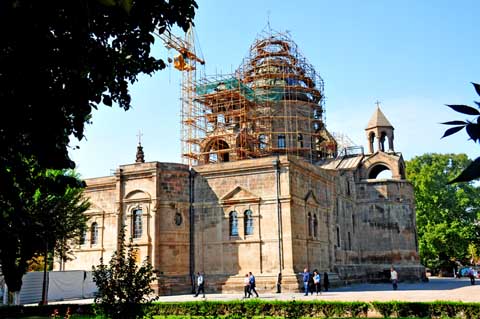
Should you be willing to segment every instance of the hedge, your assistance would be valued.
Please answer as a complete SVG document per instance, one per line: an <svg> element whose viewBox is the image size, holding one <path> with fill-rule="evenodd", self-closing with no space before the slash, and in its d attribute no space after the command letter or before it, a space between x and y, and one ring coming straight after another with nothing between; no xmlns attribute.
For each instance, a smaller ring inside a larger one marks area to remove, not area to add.
<svg viewBox="0 0 480 319"><path fill-rule="evenodd" d="M222 301L169 302L158 302L148 305L146 311L149 317L154 316L167 316L171 315L186 316L238 318L252 318L256 316L265 316L289 318L310 317L366 317L369 311L375 311L385 318L389 317L452 318L462 318L469 319L480 318L480 303L446 302L401 302L397 301L385 302L346 302L324 301L273 301L257 300L241 301ZM0 307L0 318L20 318L26 316L50 316L56 308L63 315L69 307L73 313L81 313L94 316L95 310L95 305L62 304L60 305L34 306L29 307L17 306L6 306Z"/></svg>
<svg viewBox="0 0 480 319"><path fill-rule="evenodd" d="M95 313L93 304L59 304L55 305L31 306L0 306L0 318L18 318L30 316L43 316L48 317L57 309L60 314L64 315L67 311L68 308L70 308L71 313L83 314L88 315L94 315Z"/></svg>
<svg viewBox="0 0 480 319"><path fill-rule="evenodd" d="M369 311L376 311L385 318L392 317L454 318L464 318L469 319L480 318L480 303L446 302L400 302L396 301L386 302L374 302L370 303L362 302L307 301L275 301L253 300L251 301L239 301L215 302L217 301L156 303L150 305L147 314L164 316L171 315L186 315L212 317L224 316L234 318L251 318L255 316L274 316L288 318L311 317L366 317Z"/></svg>

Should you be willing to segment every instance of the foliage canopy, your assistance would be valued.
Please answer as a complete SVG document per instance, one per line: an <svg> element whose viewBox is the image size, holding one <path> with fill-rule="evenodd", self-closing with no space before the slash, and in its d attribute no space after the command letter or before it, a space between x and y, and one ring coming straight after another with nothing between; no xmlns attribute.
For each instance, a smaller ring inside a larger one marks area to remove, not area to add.
<svg viewBox="0 0 480 319"><path fill-rule="evenodd" d="M151 1L129 0L84 0L64 1L6 0L0 2L0 105L6 110L0 118L0 230L2 237L0 244L0 262L10 291L20 291L21 279L26 270L26 261L38 253L39 246L50 240L59 243L57 234L47 238L44 234L51 234L49 226L56 225L63 231L71 226L68 222L67 207L59 214L56 207L41 207L51 202L43 202L44 196L53 195L56 199L64 196L69 188L77 188L79 181L71 176L48 177L47 170L73 168L74 164L67 155L71 136L81 140L84 136L85 124L91 121L93 109L97 109L100 104L110 106L114 103L126 110L132 107L127 85L135 82L139 73L151 74L166 67L164 61L151 55L150 49L155 40L153 30L162 33L176 24L186 31L192 22L198 4L193 0L159 0ZM77 219L74 223L77 231L70 233L76 236L83 226Z"/></svg>
<svg viewBox="0 0 480 319"><path fill-rule="evenodd" d="M43 255L47 248L56 251L62 258L66 259L71 246L84 230L86 217L84 213L89 207L88 201L82 198L83 182L78 179L72 171L44 170L38 167L35 162L23 161L30 168L22 183L15 183L11 192L17 196L9 198L15 202L8 202L0 195L0 206L2 207L0 223L0 232L2 236L0 243L0 261L7 285L12 293L21 289L21 280L28 267L28 261L35 256Z"/></svg>
<svg viewBox="0 0 480 319"><path fill-rule="evenodd" d="M413 183L416 201L417 225L421 263L435 270L452 267L456 261L466 264L470 262L472 247L480 247L480 226L478 222L480 218L480 189L471 183L448 184L447 183L472 163L465 154L425 154L408 161L406 166L407 178Z"/></svg>

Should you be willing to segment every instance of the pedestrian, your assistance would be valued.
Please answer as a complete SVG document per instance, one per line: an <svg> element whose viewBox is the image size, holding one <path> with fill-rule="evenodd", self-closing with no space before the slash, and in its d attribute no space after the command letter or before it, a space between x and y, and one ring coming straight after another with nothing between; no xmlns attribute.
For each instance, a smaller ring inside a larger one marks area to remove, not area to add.
<svg viewBox="0 0 480 319"><path fill-rule="evenodd" d="M251 295L250 286L250 280L248 272L246 275L245 273L244 284L244 298L250 298L252 294Z"/></svg>
<svg viewBox="0 0 480 319"><path fill-rule="evenodd" d="M392 282L393 288L393 290L397 290L398 286L398 274L394 268L393 265L390 270L391 274L391 278L390 278Z"/></svg>
<svg viewBox="0 0 480 319"><path fill-rule="evenodd" d="M281 293L281 289L282 277L282 273L280 272L278 273L277 282L277 293Z"/></svg>
<svg viewBox="0 0 480 319"><path fill-rule="evenodd" d="M303 276L304 290L304 295L307 296L308 296L309 288L310 273L308 272L308 268L304 268Z"/></svg>
<svg viewBox="0 0 480 319"><path fill-rule="evenodd" d="M324 279L324 287L325 291L328 291L329 287L329 282L328 273L326 272L325 271L323 275Z"/></svg>
<svg viewBox="0 0 480 319"><path fill-rule="evenodd" d="M314 271L314 275L313 277L315 290L317 295L321 294L321 276L317 270Z"/></svg>
<svg viewBox="0 0 480 319"><path fill-rule="evenodd" d="M468 276L470 279L471 285L474 285L475 283L475 279L474 272L471 266L468 271Z"/></svg>
<svg viewBox="0 0 480 319"><path fill-rule="evenodd" d="M311 295L313 295L315 283L314 282L314 273L310 273L309 278L308 285L309 287L309 291Z"/></svg>
<svg viewBox="0 0 480 319"><path fill-rule="evenodd" d="M199 295L200 291L203 293L203 298L205 298L204 280L204 278L203 273L198 272L197 275L197 291L194 297L197 297Z"/></svg>
<svg viewBox="0 0 480 319"><path fill-rule="evenodd" d="M252 272L249 272L250 278L249 276L250 289L250 293L251 295L253 291L254 292L256 296L256 297L260 297L259 296L255 288L256 287L256 283L254 275L253 276Z"/></svg>

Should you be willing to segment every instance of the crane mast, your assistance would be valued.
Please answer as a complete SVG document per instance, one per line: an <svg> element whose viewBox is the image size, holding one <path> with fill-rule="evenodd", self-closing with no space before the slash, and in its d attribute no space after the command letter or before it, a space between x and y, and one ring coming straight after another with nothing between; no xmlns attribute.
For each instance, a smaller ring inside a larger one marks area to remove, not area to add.
<svg viewBox="0 0 480 319"><path fill-rule="evenodd" d="M195 129L198 118L195 117L196 111L196 106L194 101L195 91L195 84L197 68L197 63L204 65L205 61L196 55L195 48L193 27L192 24L185 34L184 40L167 30L161 34L155 33L163 42L166 48L177 50L178 54L174 57L173 64L176 69L182 72L181 89L181 132L182 154L182 162L190 167L198 161L195 155L199 153L198 144L193 142L201 138L199 130Z"/></svg>

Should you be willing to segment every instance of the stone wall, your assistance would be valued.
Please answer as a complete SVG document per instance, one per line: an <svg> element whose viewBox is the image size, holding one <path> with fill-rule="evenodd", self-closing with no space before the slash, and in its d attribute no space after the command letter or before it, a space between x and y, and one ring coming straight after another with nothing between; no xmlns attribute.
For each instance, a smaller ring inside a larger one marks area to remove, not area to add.
<svg viewBox="0 0 480 319"><path fill-rule="evenodd" d="M250 271L255 274L259 282L263 281L262 276L276 277L279 267L278 250L278 229L276 203L276 182L275 171L271 158L199 166L195 167L194 188L194 211L195 219L194 230L195 234L194 245L195 257L194 266L196 271L203 271L209 279L209 289L225 291L243 289L243 276ZM280 197L281 205L287 205L288 199L288 176L284 173L280 173ZM245 215L246 211L251 211L253 220L253 234L247 234L245 227ZM238 228L238 235L231 235L230 230L230 216L233 212L237 214Z"/></svg>
<svg viewBox="0 0 480 319"><path fill-rule="evenodd" d="M305 267L311 270L317 269L322 272L331 270L332 264L332 252L331 248L332 234L331 229L332 221L334 185L333 175L315 166L295 157L289 156L290 189L292 198L291 219L291 235L293 244L292 249L294 256L294 273L302 272Z"/></svg>
<svg viewBox="0 0 480 319"><path fill-rule="evenodd" d="M75 260L66 263L63 269L90 269L103 256L107 262L117 246L117 235L121 224L126 225L127 237L132 235L133 213L139 207L142 211L143 236L134 240L138 247L138 261L148 256L159 275L154 287L160 294L189 293L195 280L191 273L204 272L208 291L238 292L243 290L243 280L246 272L255 273L260 291L275 291L277 275L281 270L283 279L282 291L297 291L301 285L300 273L305 267L330 273L331 281L346 281L385 280L391 264L401 269L402 279L419 279L423 268L419 263L416 239L415 212L412 186L404 180L366 180L364 170L359 161L350 161L359 165L346 169L323 169L293 155L281 156L197 166L190 171L186 165L152 162L120 166L114 176L87 180L85 195L91 199L92 205L88 213L90 226L94 221L100 226L98 244L92 244L89 239L75 250ZM231 213L236 213L238 234L231 234ZM246 212L251 212L252 232L247 233ZM368 157L369 165L375 165L373 158Z"/></svg>
<svg viewBox="0 0 480 319"><path fill-rule="evenodd" d="M338 195L337 200L337 222L344 229L340 229L340 246L336 248L335 270L344 280L384 280L389 273L390 266L403 267L403 279L419 279L423 270L419 262L416 232L413 189L410 183L404 180L365 180L356 183L351 197ZM352 196L355 200L351 200Z"/></svg>

